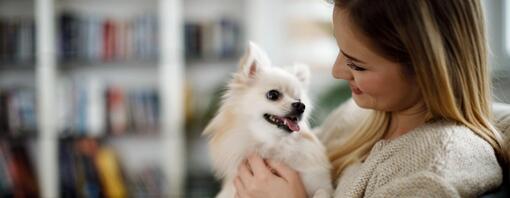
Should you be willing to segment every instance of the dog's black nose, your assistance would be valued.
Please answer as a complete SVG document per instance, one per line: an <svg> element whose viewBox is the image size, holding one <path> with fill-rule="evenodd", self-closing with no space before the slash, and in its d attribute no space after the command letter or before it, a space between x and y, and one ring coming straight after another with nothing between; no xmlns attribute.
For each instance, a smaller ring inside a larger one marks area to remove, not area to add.
<svg viewBox="0 0 510 198"><path fill-rule="evenodd" d="M299 102L295 102L291 104L292 108L298 113L301 114L303 113L305 109L305 105L303 103Z"/></svg>

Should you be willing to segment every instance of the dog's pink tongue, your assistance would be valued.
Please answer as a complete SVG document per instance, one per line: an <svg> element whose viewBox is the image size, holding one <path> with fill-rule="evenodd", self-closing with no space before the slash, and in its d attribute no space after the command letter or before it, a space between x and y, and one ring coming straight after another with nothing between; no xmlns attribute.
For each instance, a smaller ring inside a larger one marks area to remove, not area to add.
<svg viewBox="0 0 510 198"><path fill-rule="evenodd" d="M293 131L299 131L300 129L299 125L295 122L287 118L284 118L284 124L286 124L289 129Z"/></svg>

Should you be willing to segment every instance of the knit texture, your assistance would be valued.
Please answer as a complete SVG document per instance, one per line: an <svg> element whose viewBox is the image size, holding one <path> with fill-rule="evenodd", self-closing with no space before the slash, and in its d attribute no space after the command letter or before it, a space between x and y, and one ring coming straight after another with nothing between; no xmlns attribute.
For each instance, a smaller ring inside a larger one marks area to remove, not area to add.
<svg viewBox="0 0 510 198"><path fill-rule="evenodd" d="M502 170L497 161L494 151L490 145L465 126L446 121L436 121L419 127L393 140L380 140L375 144L366 160L362 163L353 164L346 168L338 179L334 198L344 197L476 197L499 186L502 181ZM326 136L330 138L321 138L325 144L331 146L331 141L339 141L332 139L335 127L328 127L329 131L323 130L319 131L319 136ZM326 122L324 126L332 125ZM344 123L349 126L353 123ZM338 121L335 125L341 125Z"/></svg>

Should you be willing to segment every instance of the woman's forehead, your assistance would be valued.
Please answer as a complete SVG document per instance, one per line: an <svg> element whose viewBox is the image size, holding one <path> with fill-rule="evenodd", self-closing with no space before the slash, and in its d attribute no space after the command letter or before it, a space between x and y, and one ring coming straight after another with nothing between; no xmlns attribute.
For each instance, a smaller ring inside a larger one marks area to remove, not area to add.
<svg viewBox="0 0 510 198"><path fill-rule="evenodd" d="M335 7L334 11L333 20L333 29L334 35L337 41L338 46L342 52L344 52L349 55L369 64L372 63L377 63L392 62L388 60L384 56L380 55L376 49L372 44L370 39L358 29L358 27L351 21L349 13L344 9ZM371 39L377 39L376 37Z"/></svg>

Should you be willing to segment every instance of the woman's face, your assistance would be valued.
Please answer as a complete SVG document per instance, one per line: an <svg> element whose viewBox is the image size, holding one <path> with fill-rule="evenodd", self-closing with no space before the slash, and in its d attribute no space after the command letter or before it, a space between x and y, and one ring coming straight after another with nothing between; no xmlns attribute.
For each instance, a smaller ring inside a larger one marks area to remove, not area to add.
<svg viewBox="0 0 510 198"><path fill-rule="evenodd" d="M404 110L418 103L421 99L417 84L412 77L404 75L403 68L399 63L392 62L377 54L372 50L368 44L368 39L363 36L350 21L348 13L343 9L335 7L333 14L333 25L335 37L340 50L332 70L332 75L336 78L348 81L352 91L352 96L355 101L360 107L390 112ZM377 40L377 38L372 39Z"/></svg>

